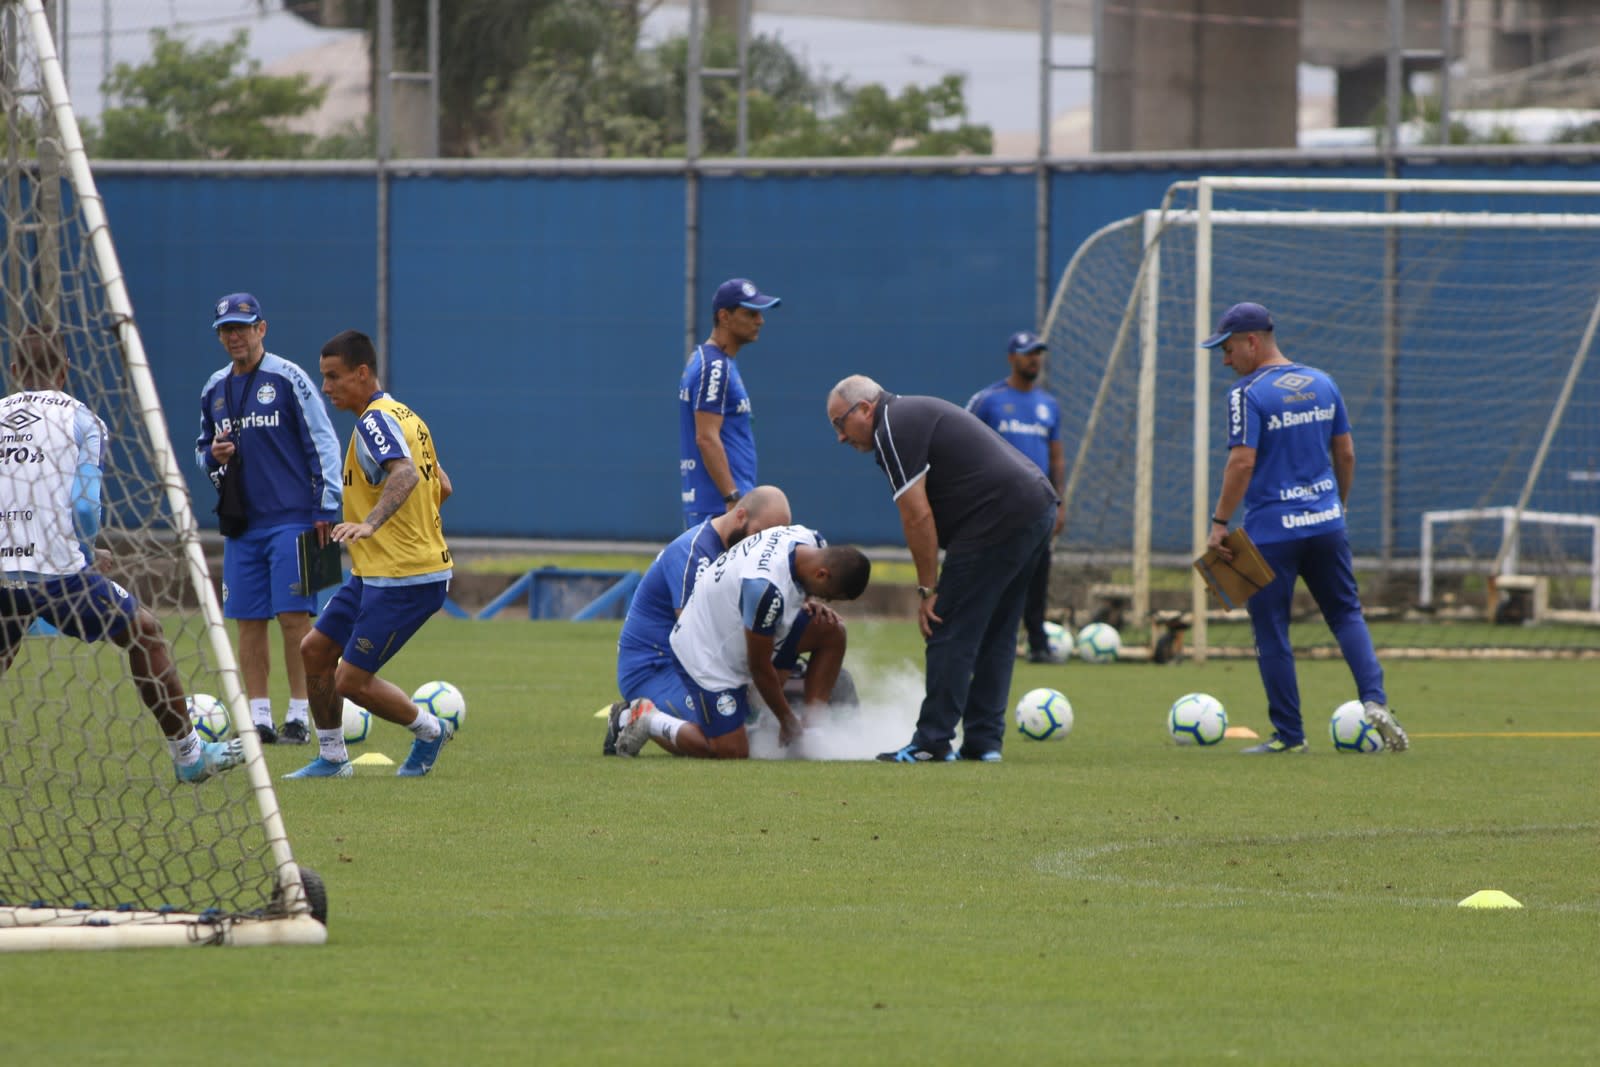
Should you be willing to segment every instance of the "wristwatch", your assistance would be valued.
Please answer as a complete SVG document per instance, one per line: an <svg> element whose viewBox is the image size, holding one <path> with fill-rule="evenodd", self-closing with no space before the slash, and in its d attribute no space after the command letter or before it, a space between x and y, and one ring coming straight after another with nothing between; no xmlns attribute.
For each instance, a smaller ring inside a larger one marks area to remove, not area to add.
<svg viewBox="0 0 1600 1067"><path fill-rule="evenodd" d="M736 490L723 496L724 502L729 504L734 503L740 499L740 495Z"/></svg>
<svg viewBox="0 0 1600 1067"><path fill-rule="evenodd" d="M936 595L937 591L937 586L922 586L920 585L916 587L920 598L925 600Z"/></svg>

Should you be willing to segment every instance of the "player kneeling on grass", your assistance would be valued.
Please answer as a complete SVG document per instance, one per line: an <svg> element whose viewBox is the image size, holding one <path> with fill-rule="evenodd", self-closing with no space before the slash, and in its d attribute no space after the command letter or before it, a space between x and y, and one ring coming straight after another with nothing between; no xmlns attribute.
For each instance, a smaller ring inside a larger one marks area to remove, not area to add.
<svg viewBox="0 0 1600 1067"><path fill-rule="evenodd" d="M0 676L7 671L33 619L41 618L66 635L88 643L108 639L125 650L141 698L166 736L179 780L196 784L243 762L241 741L203 743L188 717L183 691L159 620L120 585L98 572L110 562L109 553L92 548L101 524L101 457L107 434L105 424L85 405L64 392L68 368L67 355L55 337L30 327L15 344L10 371L19 391L0 400L0 426L27 427L27 447L15 447L0 468L0 538Z"/></svg>
<svg viewBox="0 0 1600 1067"><path fill-rule="evenodd" d="M331 530L331 539L349 546L353 574L336 593L301 646L320 756L288 778L349 777L352 773L342 730L343 701L347 698L379 718L407 727L414 736L411 752L396 774L409 777L428 774L454 727L418 707L402 689L376 673L443 604L452 572L450 553L442 534L439 506L451 493L451 482L439 463L430 429L414 411L383 392L377 378L375 348L367 335L348 329L322 346L320 364L324 392L336 407L358 415L344 464L344 521Z"/></svg>
<svg viewBox="0 0 1600 1067"><path fill-rule="evenodd" d="M870 579L870 560L856 547L828 547L816 533L803 526L780 526L747 538L720 556L698 580L671 635L671 648L679 664L682 698L665 708L639 700L622 712L616 754L634 757L651 738L668 751L689 756L737 759L748 757L749 686L754 685L778 722L780 743L787 746L799 737L804 726L783 692L783 678L802 652L810 652L803 699L807 706L826 704L842 667L846 646L845 627L836 614L820 601L856 599Z"/></svg>
<svg viewBox="0 0 1600 1067"><path fill-rule="evenodd" d="M670 635L698 579L720 555L750 535L793 522L786 495L776 486L762 485L745 494L729 510L689 528L666 546L646 570L633 596L618 640L617 683L622 699L612 706L602 753L614 756L623 715L632 702L643 698L666 710L680 705L683 687L679 679L679 666L670 646Z"/></svg>

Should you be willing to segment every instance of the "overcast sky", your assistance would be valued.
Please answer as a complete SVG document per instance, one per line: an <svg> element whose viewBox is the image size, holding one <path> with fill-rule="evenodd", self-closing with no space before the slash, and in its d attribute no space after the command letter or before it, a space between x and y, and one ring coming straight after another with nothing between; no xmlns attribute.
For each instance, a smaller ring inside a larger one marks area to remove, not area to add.
<svg viewBox="0 0 1600 1067"><path fill-rule="evenodd" d="M928 84L953 71L966 74L970 119L1000 132L1037 130L1039 49L1038 34L765 14L753 15L754 32L776 36L815 67L855 83L878 82L895 91L911 84ZM265 64L353 31L323 31L281 11L281 0L271 0L265 15L256 0L66 0L69 19L67 49L69 87L80 114L88 118L100 113L104 61L138 63L150 55L149 31L162 27L192 40L221 41L240 28L250 29L252 54ZM1058 116L1089 104L1091 83L1087 72L1057 72L1052 81L1052 112ZM1083 64L1091 57L1091 42L1087 37L1057 35L1052 56L1056 64ZM647 36L660 37L686 28L687 13L681 8L659 9L646 25ZM1304 69L1301 90L1314 93L1331 92L1331 74ZM110 12L109 31L103 15Z"/></svg>

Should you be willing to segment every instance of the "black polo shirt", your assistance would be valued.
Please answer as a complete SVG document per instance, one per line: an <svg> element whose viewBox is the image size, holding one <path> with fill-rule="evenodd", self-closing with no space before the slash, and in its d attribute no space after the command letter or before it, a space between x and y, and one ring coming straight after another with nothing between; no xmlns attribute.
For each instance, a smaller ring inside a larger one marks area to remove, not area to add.
<svg viewBox="0 0 1600 1067"><path fill-rule="evenodd" d="M940 548L976 548L992 544L1033 521L1058 500L1052 486L1040 469L984 422L963 408L937 397L901 396L886 392L879 394L873 425L874 460L886 473L896 499L920 479L925 479L925 490L932 509Z"/></svg>

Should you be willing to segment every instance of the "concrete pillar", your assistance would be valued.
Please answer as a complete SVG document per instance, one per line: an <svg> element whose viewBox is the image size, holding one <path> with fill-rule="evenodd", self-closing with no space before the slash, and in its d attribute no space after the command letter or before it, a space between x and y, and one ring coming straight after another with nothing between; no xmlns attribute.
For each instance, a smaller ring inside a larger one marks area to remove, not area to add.
<svg viewBox="0 0 1600 1067"><path fill-rule="evenodd" d="M1298 96L1297 65L1300 45L1299 0L1123 0L1105 6L1096 80L1096 149L1103 151L1294 147L1297 134Z"/></svg>

